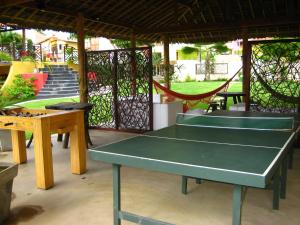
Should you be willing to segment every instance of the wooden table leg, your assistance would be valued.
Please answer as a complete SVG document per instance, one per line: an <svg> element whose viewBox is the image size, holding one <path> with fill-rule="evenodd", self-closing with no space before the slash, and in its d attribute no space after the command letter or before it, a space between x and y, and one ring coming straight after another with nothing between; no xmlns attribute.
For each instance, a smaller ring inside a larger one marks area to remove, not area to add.
<svg viewBox="0 0 300 225"><path fill-rule="evenodd" d="M36 179L36 183L38 188L44 189L48 189L54 186L53 169L52 151L51 146L50 122L48 118L44 118L36 121L34 131L34 149L35 161Z"/></svg>
<svg viewBox="0 0 300 225"><path fill-rule="evenodd" d="M25 132L23 131L11 130L12 141L13 157L14 162L19 163L17 164L26 163L27 161L26 147L25 138Z"/></svg>
<svg viewBox="0 0 300 225"><path fill-rule="evenodd" d="M84 118L83 111L79 111L76 115L76 125L74 128L70 133L70 143L71 163L71 169L72 173L77 174L81 174L86 172L86 144L85 135L84 122Z"/></svg>

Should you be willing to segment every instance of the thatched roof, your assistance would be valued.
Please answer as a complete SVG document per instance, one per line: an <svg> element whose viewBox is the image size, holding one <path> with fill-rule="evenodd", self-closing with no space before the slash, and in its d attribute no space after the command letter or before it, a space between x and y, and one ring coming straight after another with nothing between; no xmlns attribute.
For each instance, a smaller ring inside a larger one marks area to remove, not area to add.
<svg viewBox="0 0 300 225"><path fill-rule="evenodd" d="M2 0L0 6L0 23L13 23L26 28L51 29L72 32L76 32L76 18L81 12L85 19L85 30L87 34L94 36L102 36L110 38L120 38L129 39L134 33L137 39L154 42L162 39L164 35L168 35L171 42L202 42L225 41L237 39L247 36L248 38L265 37L291 37L300 36L300 0L195 0L75 0Z"/></svg>

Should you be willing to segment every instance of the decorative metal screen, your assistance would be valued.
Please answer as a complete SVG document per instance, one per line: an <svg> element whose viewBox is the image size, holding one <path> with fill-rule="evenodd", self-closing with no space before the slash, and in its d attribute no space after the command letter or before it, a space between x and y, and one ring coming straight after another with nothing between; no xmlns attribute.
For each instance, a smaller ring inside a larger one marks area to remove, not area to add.
<svg viewBox="0 0 300 225"><path fill-rule="evenodd" d="M251 67L250 86L250 102L252 103L250 106L250 110L255 111L280 112L296 112L299 106L300 100L300 42L285 42L278 40L278 42L273 42L269 43L265 42L252 45Z"/></svg>
<svg viewBox="0 0 300 225"><path fill-rule="evenodd" d="M89 117L89 122L90 126L100 128L111 128L121 130L146 131L152 130L152 118L153 112L152 107L152 49L148 47L146 48L124 49L104 51L92 51L86 53L86 59L88 82L88 101L94 105Z"/></svg>

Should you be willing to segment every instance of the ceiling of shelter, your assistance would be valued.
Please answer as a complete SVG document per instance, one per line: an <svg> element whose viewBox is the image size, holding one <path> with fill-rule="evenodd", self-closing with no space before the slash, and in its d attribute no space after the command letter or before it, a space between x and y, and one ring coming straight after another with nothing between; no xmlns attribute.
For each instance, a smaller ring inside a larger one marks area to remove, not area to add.
<svg viewBox="0 0 300 225"><path fill-rule="evenodd" d="M76 32L76 19L80 12L85 19L85 32L92 36L102 36L110 38L121 38L128 39L134 34L138 40L147 40L153 42L162 40L166 35L170 38L170 42L203 42L226 41L246 37L250 38L261 37L300 37L300 0L178 0L58 0L1 0L0 9L0 23L10 23L27 28L50 29L71 32Z"/></svg>

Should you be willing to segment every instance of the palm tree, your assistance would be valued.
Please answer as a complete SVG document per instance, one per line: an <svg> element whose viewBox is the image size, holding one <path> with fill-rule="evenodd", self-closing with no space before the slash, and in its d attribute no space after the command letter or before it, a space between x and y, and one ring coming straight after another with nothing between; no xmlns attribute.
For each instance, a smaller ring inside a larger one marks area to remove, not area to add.
<svg viewBox="0 0 300 225"><path fill-rule="evenodd" d="M210 80L210 75L213 69L214 60L216 55L219 54L225 53L229 51L229 49L225 44L224 42L220 42L212 44L210 43L205 44L195 43L193 47L187 46L182 48L181 51L185 54L198 53L200 65L201 65L202 58L201 56L203 51L205 54L205 76L204 80Z"/></svg>

